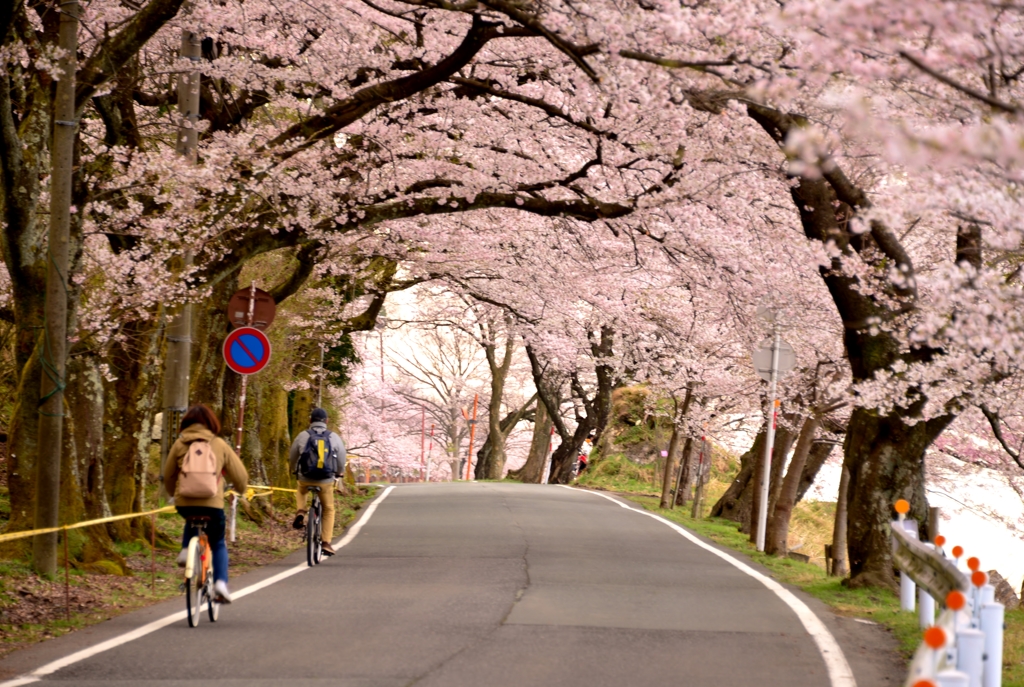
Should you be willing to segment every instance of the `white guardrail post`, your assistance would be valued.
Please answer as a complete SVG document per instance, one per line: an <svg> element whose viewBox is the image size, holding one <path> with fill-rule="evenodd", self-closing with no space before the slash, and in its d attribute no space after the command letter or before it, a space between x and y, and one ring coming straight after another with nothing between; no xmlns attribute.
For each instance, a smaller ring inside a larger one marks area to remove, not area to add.
<svg viewBox="0 0 1024 687"><path fill-rule="evenodd" d="M1001 683L1004 621L1005 609L1003 604L993 602L982 605L980 615L980 627L984 635L984 657L983 687L1000 687Z"/></svg>
<svg viewBox="0 0 1024 687"><path fill-rule="evenodd" d="M934 545L922 543L906 528L903 515L909 511L909 503L902 500L895 505L901 519L892 524L895 563L903 577L909 578L918 589L920 623L925 627L924 640L911 661L905 687L1000 687L1002 667L1004 606L994 601L994 587L988 583L988 575L981 570L978 558L968 558L967 565L971 572L970 579L959 568L959 561L963 553L962 547L954 547L955 562L946 558L942 550L945 539L936 535ZM935 605L940 599L945 609L935 619ZM901 606L907 611L907 605L901 593Z"/></svg>

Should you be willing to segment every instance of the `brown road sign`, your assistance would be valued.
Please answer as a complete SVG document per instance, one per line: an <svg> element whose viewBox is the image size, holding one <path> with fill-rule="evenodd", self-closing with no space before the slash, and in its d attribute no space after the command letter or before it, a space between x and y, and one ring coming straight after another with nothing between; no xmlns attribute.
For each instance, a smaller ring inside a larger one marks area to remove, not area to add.
<svg viewBox="0 0 1024 687"><path fill-rule="evenodd" d="M228 320L236 327L251 326L264 332L270 326L274 319L276 311L276 305L270 294L260 289L243 288L235 293L230 299L228 307ZM255 296L255 301L253 305L252 322L249 322L250 299L254 290Z"/></svg>

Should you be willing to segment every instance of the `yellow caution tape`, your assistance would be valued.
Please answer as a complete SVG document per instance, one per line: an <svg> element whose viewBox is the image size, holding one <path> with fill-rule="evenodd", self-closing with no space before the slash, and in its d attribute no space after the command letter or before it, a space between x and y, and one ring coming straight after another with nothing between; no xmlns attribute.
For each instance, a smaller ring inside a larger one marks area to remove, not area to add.
<svg viewBox="0 0 1024 687"><path fill-rule="evenodd" d="M261 485L254 485L247 488L244 497L246 500L250 500L255 497L269 496L273 491L277 491L295 493L296 489L280 488ZM237 496L244 496L233 490L229 490L226 494ZM258 492L255 490L262 490Z"/></svg>
<svg viewBox="0 0 1024 687"><path fill-rule="evenodd" d="M28 537L71 529L83 528L100 524L146 516L161 513L174 512L175 506L168 506L166 507L141 513L135 513L96 519L55 527L21 531L10 533L0 534L0 542L9 541Z"/></svg>
<svg viewBox="0 0 1024 687"><path fill-rule="evenodd" d="M72 529L82 528L106 523L162 513L175 512L175 506L166 507L145 512L107 517L54 527L0 534L0 543L13 540ZM279 488L260 485L254 485L246 490L245 499L250 499L254 497L267 496L273 491L279 491L296 493L296 489ZM243 496L231 489L228 494ZM256 489L265 491L257 494Z"/></svg>

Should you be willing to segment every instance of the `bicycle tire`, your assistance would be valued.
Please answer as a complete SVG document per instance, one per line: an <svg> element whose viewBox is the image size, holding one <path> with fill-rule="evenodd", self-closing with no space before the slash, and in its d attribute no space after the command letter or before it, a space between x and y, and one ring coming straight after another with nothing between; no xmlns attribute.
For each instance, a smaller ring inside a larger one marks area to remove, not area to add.
<svg viewBox="0 0 1024 687"><path fill-rule="evenodd" d="M206 598L208 615L210 622L218 622L220 604L215 601L215 594L212 582L212 574L210 577L210 583L204 587L204 595Z"/></svg>
<svg viewBox="0 0 1024 687"><path fill-rule="evenodd" d="M318 497L314 495L313 501L307 515L306 532L307 563L310 568L320 563L321 556L320 523L320 505Z"/></svg>
<svg viewBox="0 0 1024 687"><path fill-rule="evenodd" d="M193 628L198 626L201 613L201 588L200 579L202 575L202 563L198 546L194 547L190 546L190 552L193 556L191 577L185 579L185 585L186 603L189 627Z"/></svg>
<svg viewBox="0 0 1024 687"><path fill-rule="evenodd" d="M314 535L316 544L314 553L315 557L315 563L318 564L322 561L322 505L318 500L317 505L317 513L314 530Z"/></svg>

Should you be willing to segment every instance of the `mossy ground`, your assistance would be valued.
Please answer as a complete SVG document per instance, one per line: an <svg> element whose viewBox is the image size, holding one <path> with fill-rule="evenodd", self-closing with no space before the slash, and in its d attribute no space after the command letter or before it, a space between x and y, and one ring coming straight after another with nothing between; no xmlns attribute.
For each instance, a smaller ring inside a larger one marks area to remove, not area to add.
<svg viewBox="0 0 1024 687"><path fill-rule="evenodd" d="M157 531L168 545L158 540L155 550L143 539L115 544L115 549L128 563L128 575L102 574L103 565L91 564L89 571L72 566L69 570L67 592L65 586L62 554L58 559L62 567L55 580L44 580L34 574L26 561L10 560L0 562L0 657L21 647L103 621L121 614L179 595L180 571L175 562L182 530L182 520L177 514L169 513L157 516ZM283 493L275 496L272 510L259 526L243 517L240 509L236 529L236 543L229 543L232 577L277 560L301 547L300 535L290 528L294 506L293 495ZM359 487L352 495L336 497L336 533L352 521L363 504L374 495L375 490Z"/></svg>
<svg viewBox="0 0 1024 687"><path fill-rule="evenodd" d="M802 544L798 551L812 557L810 564L757 552L748 535L740 532L738 523L720 518L692 518L690 508L660 509L660 482L653 465L641 466L630 462L623 456L612 455L599 461L578 480L578 486L621 493L628 499L721 545L742 553L767 569L779 581L799 588L830 606L837 614L870 620L887 628L898 640L901 652L908 661L922 639L916 614L900 611L898 597L887 589L848 589L839 578L826 576L824 568L823 547L831 538L835 504L827 502L800 502L794 511L789 540L791 546ZM1002 687L1024 687L1024 608L1007 612L1003 659L1004 663ZM715 460L713 466L703 512L707 513L716 499L724 493L735 471L735 465Z"/></svg>

